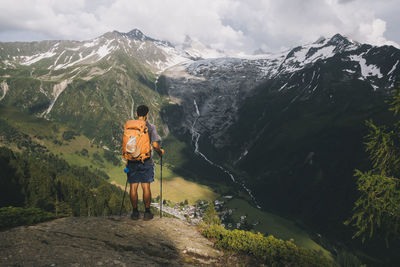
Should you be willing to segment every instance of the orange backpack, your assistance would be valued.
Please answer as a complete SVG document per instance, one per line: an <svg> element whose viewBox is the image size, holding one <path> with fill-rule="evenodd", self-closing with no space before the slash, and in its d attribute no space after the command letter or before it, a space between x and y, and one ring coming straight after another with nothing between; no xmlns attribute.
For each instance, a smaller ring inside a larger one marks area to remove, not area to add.
<svg viewBox="0 0 400 267"><path fill-rule="evenodd" d="M150 158L151 154L151 150L150 139L147 126L146 121L140 120L128 120L124 126L124 131L122 149L122 154L125 159L135 161L140 161L144 162L144 160Z"/></svg>

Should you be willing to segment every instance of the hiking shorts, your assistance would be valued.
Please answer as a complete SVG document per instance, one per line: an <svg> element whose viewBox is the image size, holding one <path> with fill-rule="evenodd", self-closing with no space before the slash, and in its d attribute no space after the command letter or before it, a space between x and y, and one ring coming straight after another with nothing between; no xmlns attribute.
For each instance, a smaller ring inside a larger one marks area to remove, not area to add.
<svg viewBox="0 0 400 267"><path fill-rule="evenodd" d="M129 172L127 174L127 178L129 183L150 183L154 181L154 163L150 160L151 161L146 161L143 163L139 161L140 162L132 161L128 161L128 163L127 167L129 168Z"/></svg>

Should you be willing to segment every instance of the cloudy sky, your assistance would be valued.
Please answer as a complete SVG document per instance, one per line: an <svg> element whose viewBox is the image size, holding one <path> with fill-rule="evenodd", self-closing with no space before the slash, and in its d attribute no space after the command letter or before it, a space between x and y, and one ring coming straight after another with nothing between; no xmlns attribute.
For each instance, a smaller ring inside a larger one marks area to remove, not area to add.
<svg viewBox="0 0 400 267"><path fill-rule="evenodd" d="M125 32L138 28L148 36L177 43L182 42L187 35L213 47L229 51L241 51L249 53L259 48L272 52L315 41L322 36L328 37L340 33L359 42L381 45L388 44L400 47L400 0L240 0L76 0L0 0L0 41L34 41L48 39L62 39L85 40L96 37L108 31L115 30Z"/></svg>

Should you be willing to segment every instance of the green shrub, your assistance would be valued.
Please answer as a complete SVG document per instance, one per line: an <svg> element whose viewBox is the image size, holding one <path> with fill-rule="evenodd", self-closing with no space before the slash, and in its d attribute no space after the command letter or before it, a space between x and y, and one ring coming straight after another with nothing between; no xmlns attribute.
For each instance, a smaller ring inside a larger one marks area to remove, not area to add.
<svg viewBox="0 0 400 267"><path fill-rule="evenodd" d="M0 208L0 229L1 229L23 225L30 225L49 220L55 219L57 217L53 214L37 208L27 208L15 207L9 206L11 207L4 207Z"/></svg>
<svg viewBox="0 0 400 267"><path fill-rule="evenodd" d="M52 141L54 142L53 143L60 146L62 145L62 142L56 139Z"/></svg>
<svg viewBox="0 0 400 267"><path fill-rule="evenodd" d="M116 156L114 152L106 150L104 150L103 156L105 160L109 161L109 162L113 163L114 166L120 166L122 165L119 157Z"/></svg>
<svg viewBox="0 0 400 267"><path fill-rule="evenodd" d="M88 157L89 155L89 153L87 149L85 148L83 148L80 153L82 155Z"/></svg>
<svg viewBox="0 0 400 267"><path fill-rule="evenodd" d="M75 136L79 135L79 134L73 131L65 131L62 135L63 139L67 141L71 140L75 138Z"/></svg>
<svg viewBox="0 0 400 267"><path fill-rule="evenodd" d="M97 169L96 169L92 171L94 173L100 177L101 177L106 180L110 180L110 178L107 173L101 170Z"/></svg>
<svg viewBox="0 0 400 267"><path fill-rule="evenodd" d="M104 161L102 157L96 152L93 154L93 159L101 163L104 163Z"/></svg>
<svg viewBox="0 0 400 267"><path fill-rule="evenodd" d="M362 264L362 263L356 256L349 252L343 250L339 252L336 258L336 261L340 266L345 267L359 267L366 266Z"/></svg>
<svg viewBox="0 0 400 267"><path fill-rule="evenodd" d="M54 133L58 133L59 131L59 129L56 124L53 124L52 127L51 127Z"/></svg>
<svg viewBox="0 0 400 267"><path fill-rule="evenodd" d="M228 230L220 225L214 224L207 226L203 224L201 231L204 236L215 241L215 247L239 253L243 253L255 256L259 260L270 266L333 266L333 262L318 253L318 252L296 246L292 241L284 241L271 236L264 237L261 233L255 234L251 232L240 230Z"/></svg>

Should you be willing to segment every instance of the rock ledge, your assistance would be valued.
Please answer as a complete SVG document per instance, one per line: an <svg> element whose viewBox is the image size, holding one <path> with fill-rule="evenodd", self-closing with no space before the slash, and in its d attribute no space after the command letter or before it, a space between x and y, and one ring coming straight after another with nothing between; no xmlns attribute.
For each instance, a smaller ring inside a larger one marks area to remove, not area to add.
<svg viewBox="0 0 400 267"><path fill-rule="evenodd" d="M126 216L112 216L110 217L74 217L64 218L31 226L17 227L0 233L0 262L5 265L38 266L82 266L157 266L164 265L180 266L217 265L223 253L213 248L211 242L202 236L195 227L177 219L156 217L150 221L139 220L135 221Z"/></svg>

